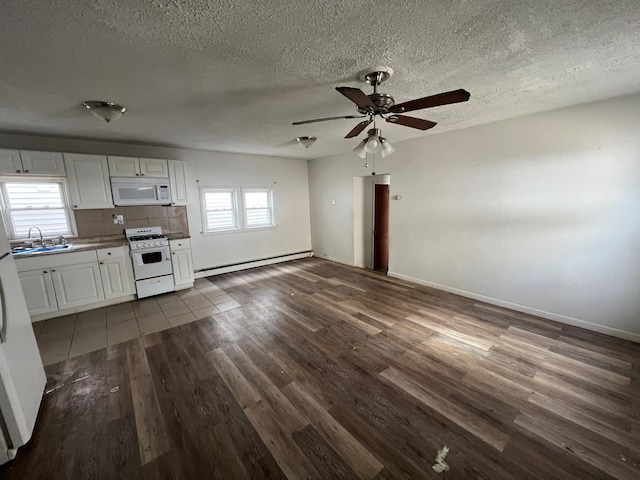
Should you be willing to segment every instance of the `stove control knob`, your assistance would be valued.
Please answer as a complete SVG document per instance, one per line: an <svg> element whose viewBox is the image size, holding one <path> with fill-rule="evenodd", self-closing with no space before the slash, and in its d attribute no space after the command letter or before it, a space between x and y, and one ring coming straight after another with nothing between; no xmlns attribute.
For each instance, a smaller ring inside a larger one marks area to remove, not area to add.
<svg viewBox="0 0 640 480"><path fill-rule="evenodd" d="M143 244L139 243L135 246L138 248L142 248L143 246Z"/></svg>

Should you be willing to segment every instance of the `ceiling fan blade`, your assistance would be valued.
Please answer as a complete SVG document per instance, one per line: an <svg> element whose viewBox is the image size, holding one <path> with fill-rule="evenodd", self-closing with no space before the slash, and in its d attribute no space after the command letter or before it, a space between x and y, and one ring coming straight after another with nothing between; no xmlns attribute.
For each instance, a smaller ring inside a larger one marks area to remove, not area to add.
<svg viewBox="0 0 640 480"><path fill-rule="evenodd" d="M357 124L345 137L346 139L351 138L356 136L360 134L373 120L374 119L370 118Z"/></svg>
<svg viewBox="0 0 640 480"><path fill-rule="evenodd" d="M350 119L365 118L365 115L349 115L351 116L346 116L332 117L317 119L302 121L297 122L293 122L292 125L299 125L311 123L327 121L341 119Z"/></svg>
<svg viewBox="0 0 640 480"><path fill-rule="evenodd" d="M415 128L421 130L427 130L434 127L438 123L414 117L399 115L392 115L385 119L387 122L405 126Z"/></svg>
<svg viewBox="0 0 640 480"><path fill-rule="evenodd" d="M390 112L395 113L400 113L439 106L467 101L470 97L470 93L463 89L442 93L398 104L389 109Z"/></svg>
<svg viewBox="0 0 640 480"><path fill-rule="evenodd" d="M366 94L361 90L357 88L347 87L336 87L336 90L348 98L353 102L360 108L365 110L370 109L375 110L376 106Z"/></svg>

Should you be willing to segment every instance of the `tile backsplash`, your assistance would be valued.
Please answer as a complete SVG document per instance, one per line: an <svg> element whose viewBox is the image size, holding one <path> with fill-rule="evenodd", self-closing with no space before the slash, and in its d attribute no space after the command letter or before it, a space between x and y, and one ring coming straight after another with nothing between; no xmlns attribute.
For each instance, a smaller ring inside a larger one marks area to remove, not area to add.
<svg viewBox="0 0 640 480"><path fill-rule="evenodd" d="M161 226L163 233L189 233L186 208L182 206L177 207L163 206L129 206L109 209L75 210L74 212L79 237L91 237L124 234L124 229L153 226ZM125 224L113 224L113 215L124 215Z"/></svg>

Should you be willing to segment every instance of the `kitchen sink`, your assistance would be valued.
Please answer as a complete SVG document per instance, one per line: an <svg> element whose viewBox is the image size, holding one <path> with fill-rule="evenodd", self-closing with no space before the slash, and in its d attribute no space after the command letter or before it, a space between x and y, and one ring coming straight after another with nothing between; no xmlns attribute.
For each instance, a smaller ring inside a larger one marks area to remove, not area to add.
<svg viewBox="0 0 640 480"><path fill-rule="evenodd" d="M60 245L37 247L18 247L12 248L11 253L15 255L30 254L35 254L55 251L68 250L74 248L74 244L66 244L64 245Z"/></svg>

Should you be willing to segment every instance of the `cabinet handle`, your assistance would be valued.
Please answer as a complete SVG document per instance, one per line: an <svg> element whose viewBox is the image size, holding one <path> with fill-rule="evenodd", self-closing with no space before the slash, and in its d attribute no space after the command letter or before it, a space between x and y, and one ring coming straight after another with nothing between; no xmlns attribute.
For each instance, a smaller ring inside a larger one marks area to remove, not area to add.
<svg viewBox="0 0 640 480"><path fill-rule="evenodd" d="M78 208L78 205L76 205L72 206L76 209Z"/></svg>
<svg viewBox="0 0 640 480"><path fill-rule="evenodd" d="M48 270L44 270L43 273L45 273L45 274L50 272L46 271Z"/></svg>
<svg viewBox="0 0 640 480"><path fill-rule="evenodd" d="M52 274L53 272L57 272L56 271L55 269L51 269Z"/></svg>
<svg viewBox="0 0 640 480"><path fill-rule="evenodd" d="M22 173L22 171L20 170L16 170L16 173Z"/></svg>
<svg viewBox="0 0 640 480"><path fill-rule="evenodd" d="M137 174L136 172L136 176L139 176L138 172Z"/></svg>
<svg viewBox="0 0 640 480"><path fill-rule="evenodd" d="M110 252L108 252L107 255L112 255L112 253Z"/></svg>
<svg viewBox="0 0 640 480"><path fill-rule="evenodd" d="M29 173L29 170L26 170L23 172L28 173Z"/></svg>
<svg viewBox="0 0 640 480"><path fill-rule="evenodd" d="M99 265L103 265L105 263L103 262L98 262L101 264Z"/></svg>
<svg viewBox="0 0 640 480"><path fill-rule="evenodd" d="M143 176L146 174L142 173L139 175Z"/></svg>

